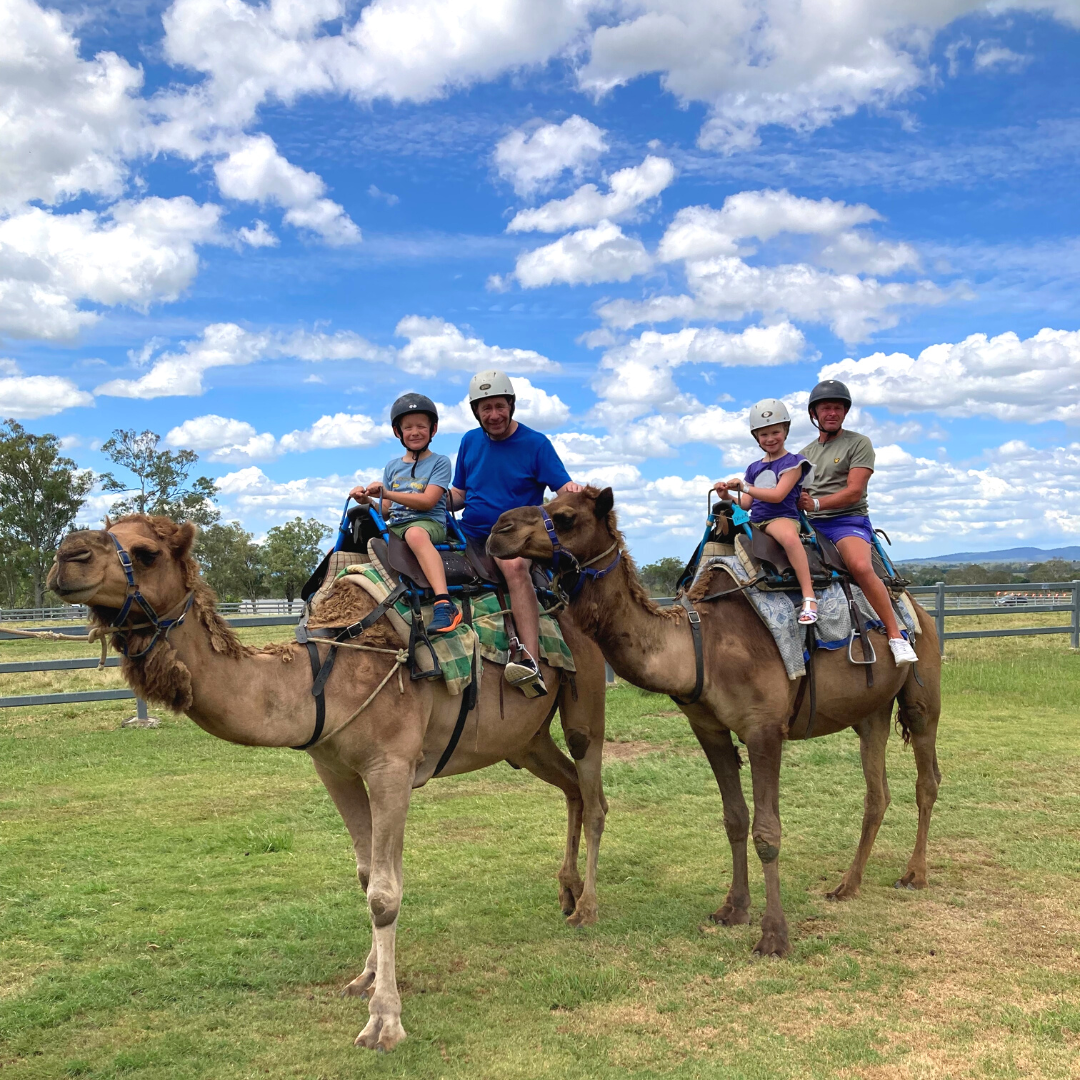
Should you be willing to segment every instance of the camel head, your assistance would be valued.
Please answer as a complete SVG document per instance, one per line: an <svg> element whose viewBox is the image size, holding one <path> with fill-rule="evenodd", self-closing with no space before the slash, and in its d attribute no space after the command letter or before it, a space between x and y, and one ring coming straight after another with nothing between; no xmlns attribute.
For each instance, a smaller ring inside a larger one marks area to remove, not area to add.
<svg viewBox="0 0 1080 1080"><path fill-rule="evenodd" d="M47 578L47 586L66 603L90 605L99 621L108 622L123 606L128 594L128 583L110 532L130 555L137 589L160 616L181 604L193 588L199 571L190 554L196 531L192 523L178 525L166 517L131 515L111 523L106 519L106 529L74 532L63 539ZM138 622L141 611L137 607L131 615L131 622Z"/></svg>
<svg viewBox="0 0 1080 1080"><path fill-rule="evenodd" d="M582 564L599 556L616 542L621 542L613 509L613 493L610 487L601 490L587 486L581 493L563 493L543 507L550 518L560 544ZM495 524L487 543L488 553L498 558L523 557L547 563L552 561L554 553L540 507L522 507L503 513Z"/></svg>

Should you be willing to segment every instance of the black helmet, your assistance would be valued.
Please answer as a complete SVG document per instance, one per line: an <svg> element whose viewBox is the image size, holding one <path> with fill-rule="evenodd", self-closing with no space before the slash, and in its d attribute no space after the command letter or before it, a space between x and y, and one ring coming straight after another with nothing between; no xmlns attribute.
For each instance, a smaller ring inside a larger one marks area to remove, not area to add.
<svg viewBox="0 0 1080 1080"><path fill-rule="evenodd" d="M438 423L438 415L436 406L431 399L424 395L415 393L408 393L401 396L393 403L390 414L391 426L398 434L398 424L402 417L411 413L423 413L429 416L432 426L433 432Z"/></svg>
<svg viewBox="0 0 1080 1080"><path fill-rule="evenodd" d="M808 410L812 412L814 405L824 401L840 401L850 409L852 402L851 394L845 384L837 380L825 380L817 384L810 393L808 404Z"/></svg>

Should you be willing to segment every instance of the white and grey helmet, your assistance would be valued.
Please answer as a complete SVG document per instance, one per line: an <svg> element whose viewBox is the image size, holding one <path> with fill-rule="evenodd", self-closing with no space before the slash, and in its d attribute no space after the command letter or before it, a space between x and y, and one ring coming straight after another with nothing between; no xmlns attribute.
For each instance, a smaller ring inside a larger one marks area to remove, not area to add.
<svg viewBox="0 0 1080 1080"><path fill-rule="evenodd" d="M749 414L749 424L751 432L781 423L790 423L791 419L788 409L779 399L768 398L760 401L751 407Z"/></svg>
<svg viewBox="0 0 1080 1080"><path fill-rule="evenodd" d="M516 400L516 394L510 378L505 374L496 370L488 370L477 374L471 379L469 387L469 402L474 415L477 415L479 402L485 399L495 397L507 397L512 417L515 408Z"/></svg>

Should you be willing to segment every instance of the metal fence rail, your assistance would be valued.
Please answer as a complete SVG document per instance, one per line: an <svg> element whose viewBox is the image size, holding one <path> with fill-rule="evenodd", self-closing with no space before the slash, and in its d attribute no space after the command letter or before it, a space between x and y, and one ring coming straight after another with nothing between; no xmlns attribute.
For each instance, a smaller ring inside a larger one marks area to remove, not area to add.
<svg viewBox="0 0 1080 1080"><path fill-rule="evenodd" d="M220 602L216 609L223 615L298 615L302 612L303 601L296 599L291 602L284 599L260 599L232 602ZM60 606L29 608L0 608L0 623L54 620L69 620L73 618L87 618L89 609L82 605L60 605Z"/></svg>
<svg viewBox="0 0 1080 1080"><path fill-rule="evenodd" d="M1080 650L1080 579L1067 583L1025 583L1014 592L1002 589L1001 584L979 585L946 585L943 581L931 586L912 586L909 590L934 619L942 653L950 640L1057 634L1070 634L1072 648ZM1044 627L1007 627L994 629L946 631L946 618L1033 613L1069 613L1069 624ZM0 708L77 703L135 698L130 689L109 689L55 694L0 696ZM78 670L98 667L97 657L19 661L0 663L0 674ZM237 604L221 604L218 609L222 614L231 614L227 620L232 627L278 626L295 625L299 617L299 608L293 613L232 614L231 610L243 607ZM86 625L58 625L29 627L31 632L46 631L80 635L86 631ZM42 621L50 617L46 612L56 611L69 619L78 612L70 607L53 609L23 609ZM22 635L0 628L0 640L25 640ZM288 606L286 601L259 601L260 606L277 604L281 610ZM653 598L660 606L669 606L674 600L669 597ZM106 668L118 667L120 660L116 656L106 659ZM614 672L607 666L607 682L614 683ZM145 702L138 701L139 716L145 716ZM1024 603L1013 603L1007 598L1023 596ZM12 613L5 610L2 622Z"/></svg>

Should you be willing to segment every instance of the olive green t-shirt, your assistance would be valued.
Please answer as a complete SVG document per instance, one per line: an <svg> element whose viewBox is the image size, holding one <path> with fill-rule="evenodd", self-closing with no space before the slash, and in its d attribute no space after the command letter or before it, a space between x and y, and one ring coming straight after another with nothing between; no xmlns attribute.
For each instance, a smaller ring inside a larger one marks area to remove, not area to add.
<svg viewBox="0 0 1080 1080"><path fill-rule="evenodd" d="M812 497L819 498L839 492L847 486L848 474L852 468L865 468L873 470L875 465L875 453L869 437L843 428L837 437L823 444L816 439L799 452L813 464L814 470L804 483L804 491ZM811 518L827 518L845 515L868 515L868 505L865 497L848 507L824 510L810 514Z"/></svg>

